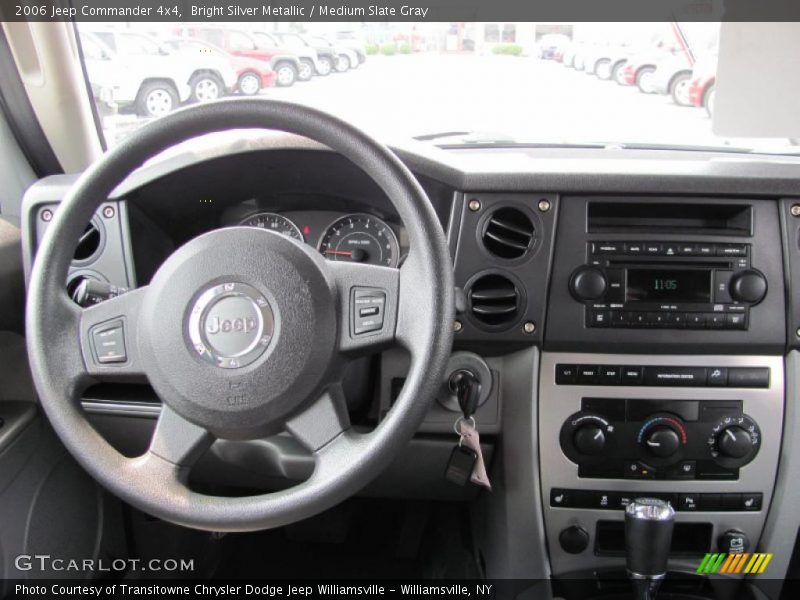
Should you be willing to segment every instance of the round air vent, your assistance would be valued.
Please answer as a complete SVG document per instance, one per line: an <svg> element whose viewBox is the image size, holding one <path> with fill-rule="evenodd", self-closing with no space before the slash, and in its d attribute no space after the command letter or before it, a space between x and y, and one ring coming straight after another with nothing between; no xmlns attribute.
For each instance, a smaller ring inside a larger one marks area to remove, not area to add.
<svg viewBox="0 0 800 600"><path fill-rule="evenodd" d="M476 321L490 328L501 328L512 325L519 316L523 295L521 290L514 282L504 275L494 274L480 275L468 288L469 310Z"/></svg>
<svg viewBox="0 0 800 600"><path fill-rule="evenodd" d="M510 207L505 207L498 209L491 213L484 225L482 233L482 241L485 247L491 254L504 259L515 259L524 256L534 245L536 231L531 217L519 209Z"/></svg>
<svg viewBox="0 0 800 600"><path fill-rule="evenodd" d="M74 261L79 262L86 262L95 256L98 252L101 246L102 240L102 232L98 223L93 220L91 220L80 237L74 256Z"/></svg>

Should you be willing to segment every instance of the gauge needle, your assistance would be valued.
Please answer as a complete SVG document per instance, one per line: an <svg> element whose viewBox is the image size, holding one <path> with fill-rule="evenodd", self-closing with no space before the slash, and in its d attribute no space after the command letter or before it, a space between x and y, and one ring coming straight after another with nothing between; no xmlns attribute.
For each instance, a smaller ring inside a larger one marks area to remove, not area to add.
<svg viewBox="0 0 800 600"><path fill-rule="evenodd" d="M333 255L344 256L352 257L353 253L353 251L331 250L327 250L326 249L325 254Z"/></svg>

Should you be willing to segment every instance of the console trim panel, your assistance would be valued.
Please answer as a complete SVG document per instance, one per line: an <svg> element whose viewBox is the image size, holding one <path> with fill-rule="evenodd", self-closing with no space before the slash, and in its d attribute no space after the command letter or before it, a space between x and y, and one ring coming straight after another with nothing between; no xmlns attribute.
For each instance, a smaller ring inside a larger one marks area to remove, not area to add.
<svg viewBox="0 0 800 600"><path fill-rule="evenodd" d="M781 356L669 355L648 356L642 355L566 353L543 352L539 384L539 417L538 426L541 487L539 500L542 504L551 566L554 576L587 569L624 566L624 557L595 556L592 551L597 520L623 520L622 511L617 511L550 507L549 496L551 487L581 490L620 491L636 494L663 492L723 493L760 492L764 493L762 510L757 512L677 512L676 522L703 522L713 524L712 540L727 529L737 528L745 532L755 548L761 535L773 493L781 443L784 412L784 364ZM581 399L585 397L721 401L742 400L744 412L754 418L761 428L763 438L759 453L752 462L741 468L738 480L678 480L666 482L662 480L584 479L578 477L578 466L567 458L561 449L559 435L562 424L569 416L581 409ZM557 363L662 366L686 366L709 365L724 367L768 367L771 371L770 388L656 387L637 387L582 385L555 385ZM568 554L558 545L558 532L571 525L580 525L590 533L588 550L576 555ZM670 559L670 569L695 569L698 561L693 558Z"/></svg>

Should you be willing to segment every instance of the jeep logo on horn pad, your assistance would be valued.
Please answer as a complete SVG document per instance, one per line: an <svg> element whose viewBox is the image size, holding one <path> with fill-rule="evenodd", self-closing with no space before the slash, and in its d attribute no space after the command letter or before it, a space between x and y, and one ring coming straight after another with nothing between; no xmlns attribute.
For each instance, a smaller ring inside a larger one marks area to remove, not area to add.
<svg viewBox="0 0 800 600"><path fill-rule="evenodd" d="M263 354L270 344L274 331L274 314L266 297L251 285L235 282L216 285L204 291L193 304L187 318L188 335L193 351L202 359L222 368L235 369L251 364Z"/></svg>

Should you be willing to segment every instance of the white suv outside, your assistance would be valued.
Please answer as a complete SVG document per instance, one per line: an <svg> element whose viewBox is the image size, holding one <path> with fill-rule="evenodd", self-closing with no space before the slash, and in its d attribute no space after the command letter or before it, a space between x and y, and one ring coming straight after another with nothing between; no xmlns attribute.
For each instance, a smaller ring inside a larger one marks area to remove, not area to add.
<svg viewBox="0 0 800 600"><path fill-rule="evenodd" d="M235 71L231 64L210 54L171 51L150 36L134 32L107 30L91 30L81 29L80 33L83 52L92 87L99 100L109 106L122 108L132 106L139 115L147 117L157 117L169 113L182 103L189 101L207 101L219 98L234 90L237 82Z"/></svg>

